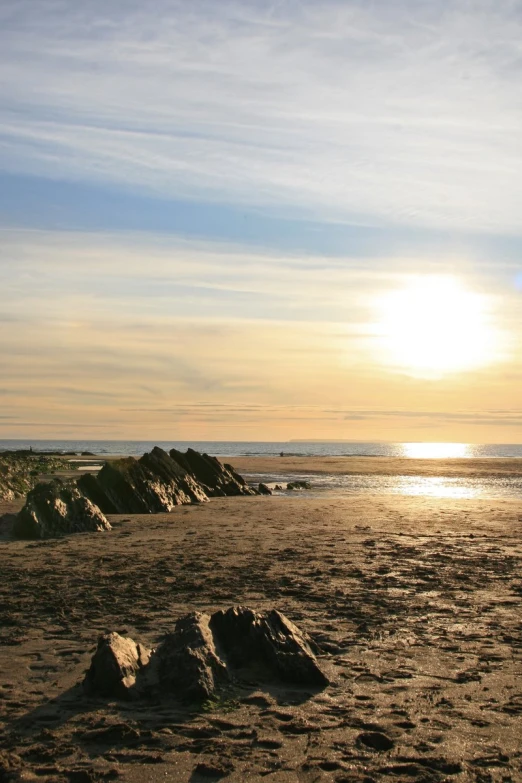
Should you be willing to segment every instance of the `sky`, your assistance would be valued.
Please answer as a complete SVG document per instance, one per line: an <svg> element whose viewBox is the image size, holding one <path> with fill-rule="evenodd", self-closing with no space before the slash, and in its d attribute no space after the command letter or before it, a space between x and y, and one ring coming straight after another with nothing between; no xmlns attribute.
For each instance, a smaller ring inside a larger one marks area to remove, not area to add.
<svg viewBox="0 0 522 783"><path fill-rule="evenodd" d="M518 0L326 0L156 1L2 0L0 14L0 438L54 438L196 440L255 440L318 439L522 442L522 3Z"/></svg>

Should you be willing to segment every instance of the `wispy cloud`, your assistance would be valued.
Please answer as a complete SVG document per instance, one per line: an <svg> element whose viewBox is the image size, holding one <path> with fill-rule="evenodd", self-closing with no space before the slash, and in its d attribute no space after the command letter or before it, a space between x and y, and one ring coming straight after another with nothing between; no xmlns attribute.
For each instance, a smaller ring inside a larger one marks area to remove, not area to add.
<svg viewBox="0 0 522 783"><path fill-rule="evenodd" d="M151 11L139 3L60 0L5 0L0 5L0 226L0 324L2 432L16 435L19 427L57 437L92 430L114 437L270 437L443 437L500 439L520 424L519 395L521 372L520 248L522 240L522 106L520 99L522 20L518 0L444 0L438 3L295 0L265 3L254 0L156 0ZM375 299L381 291L397 287L415 273L460 275L466 287L489 297L494 325L511 333L511 360L436 382L386 368L375 352Z"/></svg>
<svg viewBox="0 0 522 783"><path fill-rule="evenodd" d="M442 259L434 253L421 256L413 251L403 256L379 255L370 260L349 252L338 258L250 249L246 246L198 241L134 232L123 234L1 230L0 279L4 293L1 318L9 322L43 316L57 323L72 325L89 312L91 321L96 318L124 319L128 328L139 328L141 333L166 319L199 320L199 329L226 329L231 319L261 319L274 322L297 321L339 323L339 336L345 339L348 332L360 336L367 335L371 306L379 291L398 286L408 277L422 269L423 274L458 274L475 290L502 297L502 318L519 319L518 292L509 287L509 267L496 261L477 271L469 259L456 256ZM507 279L496 280L501 266ZM221 321L220 326L208 326L209 321Z"/></svg>
<svg viewBox="0 0 522 783"><path fill-rule="evenodd" d="M2 2L0 22L3 78L0 87L0 164L4 170L99 183L173 197L232 203L293 216L375 225L395 223L465 230L520 233L522 203L521 112L519 97L522 24L518 2L452 0L434 4L403 0L386 3L289 1L277 3L157 0L152 11L124 2L83 4L45 0Z"/></svg>
<svg viewBox="0 0 522 783"><path fill-rule="evenodd" d="M110 437L243 439L308 437L415 438L415 432L429 433L425 437L481 438L454 432L481 430L502 441L505 428L519 426L520 360L445 379L443 384L387 371L374 349L371 301L379 289L397 285L416 268L409 258L367 265L358 258L328 259L288 255L136 234L129 236L2 231L3 253L0 261L1 307L10 318L0 321L0 352L3 358L0 385L3 415L17 417L2 422L2 434L14 436L22 426L44 436L75 436L96 428ZM503 296L496 316L519 335L521 329L517 293ZM487 288L489 280L470 276L468 285Z"/></svg>

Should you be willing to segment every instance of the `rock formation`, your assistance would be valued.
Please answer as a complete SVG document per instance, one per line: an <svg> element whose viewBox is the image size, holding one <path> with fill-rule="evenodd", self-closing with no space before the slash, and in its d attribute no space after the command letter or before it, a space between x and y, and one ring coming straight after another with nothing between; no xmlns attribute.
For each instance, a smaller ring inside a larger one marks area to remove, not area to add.
<svg viewBox="0 0 522 783"><path fill-rule="evenodd" d="M243 478L227 463L222 463L216 458L205 453L201 454L189 447L185 454L175 449L170 450L170 457L189 473L194 479L204 487L206 494L210 497L248 495L254 495L259 494L256 490L248 486Z"/></svg>
<svg viewBox="0 0 522 783"><path fill-rule="evenodd" d="M131 457L107 462L97 476L85 474L74 483L64 484L58 481L39 485L28 495L26 504L20 513L14 526L14 535L21 538L43 538L77 532L111 529L104 514L139 514L169 512L177 505L207 501L209 497L231 495L258 495L258 491L248 486L244 480L231 466L222 464L216 458L189 449L185 455L173 449L170 455L156 447L138 460Z"/></svg>
<svg viewBox="0 0 522 783"><path fill-rule="evenodd" d="M111 526L99 508L83 495L77 486L73 483L66 483L57 479L49 483L41 483L28 493L26 503L17 516L13 529L15 537L24 539L45 538L60 536L68 533L110 530Z"/></svg>
<svg viewBox="0 0 522 783"><path fill-rule="evenodd" d="M6 451L0 452L0 501L10 501L23 496L35 486L41 479L41 474L49 474L56 470L65 470L69 467L66 461L53 456L43 456L28 450L21 450L17 451Z"/></svg>
<svg viewBox="0 0 522 783"><path fill-rule="evenodd" d="M106 463L97 476L86 474L79 479L78 484L84 494L97 504L104 513L153 513L170 512L176 505L207 501L207 497L202 487L176 462L162 449L155 447L151 452L144 455L138 460L131 457Z"/></svg>
<svg viewBox="0 0 522 783"><path fill-rule="evenodd" d="M258 490L259 494L264 495L271 495L273 494L271 489L264 483L259 483L258 488Z"/></svg>
<svg viewBox="0 0 522 783"><path fill-rule="evenodd" d="M189 700L200 701L211 697L220 686L230 681L230 676L226 666L217 653L214 638L209 626L210 619L208 615L196 612L179 619L176 623L173 633L167 635L152 659L148 681L148 685L164 694L171 694Z"/></svg>
<svg viewBox="0 0 522 783"><path fill-rule="evenodd" d="M269 676L278 678L286 682L323 687L329 682L319 667L308 641L301 631L287 618L275 609L263 614L242 606L216 612L212 616L209 624L216 638L218 648L233 667L253 667L258 670L264 669Z"/></svg>
<svg viewBox="0 0 522 783"><path fill-rule="evenodd" d="M101 637L84 683L87 692L116 697L169 696L179 699L200 702L213 696L223 687L246 678L250 682L254 679L262 683L278 681L323 689L329 681L322 671L306 637L289 619L275 609L265 614L243 607L235 607L224 611L219 611L210 616L196 612L179 619L174 629L151 654L131 639L125 639L113 633Z"/></svg>
<svg viewBox="0 0 522 783"><path fill-rule="evenodd" d="M306 481L295 481L287 483L287 490L299 490L310 489L312 488L310 482Z"/></svg>
<svg viewBox="0 0 522 783"><path fill-rule="evenodd" d="M86 692L121 698L128 698L132 693L132 689L135 685L138 674L149 663L150 651L130 639L113 632L104 635L99 638L97 648L83 684Z"/></svg>

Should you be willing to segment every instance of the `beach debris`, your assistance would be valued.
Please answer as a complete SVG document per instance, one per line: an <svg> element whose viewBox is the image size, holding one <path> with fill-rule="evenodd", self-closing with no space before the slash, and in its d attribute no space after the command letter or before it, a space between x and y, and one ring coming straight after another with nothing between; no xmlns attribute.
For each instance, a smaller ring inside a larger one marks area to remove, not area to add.
<svg viewBox="0 0 522 783"><path fill-rule="evenodd" d="M112 530L110 524L98 506L85 497L76 484L56 479L48 483L39 483L28 493L25 505L16 518L13 528L14 537L24 539L40 539L60 536L71 533L102 531Z"/></svg>
<svg viewBox="0 0 522 783"><path fill-rule="evenodd" d="M117 633L111 632L99 637L97 648L84 681L83 686L87 693L94 693L106 696L114 696L120 698L127 698L131 695L138 673L149 663L150 651L130 638L121 636Z"/></svg>
<svg viewBox="0 0 522 783"><path fill-rule="evenodd" d="M297 480L292 482L287 483L287 490L303 490L312 488L310 482Z"/></svg>
<svg viewBox="0 0 522 783"><path fill-rule="evenodd" d="M322 689L330 682L319 666L306 636L287 618L275 609L265 613L259 613L247 607L238 606L210 615L198 612L192 613L177 620L173 632L168 634L155 650L150 653L132 640L113 633L101 636L84 683L87 692L120 698L169 695L185 701L202 702L215 696L219 690L243 679L264 683L282 682Z"/></svg>
<svg viewBox="0 0 522 783"><path fill-rule="evenodd" d="M259 494L264 495L272 495L272 490L264 483L259 483L258 488L258 490Z"/></svg>

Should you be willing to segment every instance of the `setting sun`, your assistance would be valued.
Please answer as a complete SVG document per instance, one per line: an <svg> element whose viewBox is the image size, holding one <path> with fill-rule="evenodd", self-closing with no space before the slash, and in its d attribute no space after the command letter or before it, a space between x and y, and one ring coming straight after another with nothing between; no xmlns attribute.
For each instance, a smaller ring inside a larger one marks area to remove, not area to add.
<svg viewBox="0 0 522 783"><path fill-rule="evenodd" d="M438 376L471 369L488 363L493 360L493 351L496 340L494 330L490 322L490 306L487 296L466 290L457 278L449 276L416 277L401 289L389 293L380 298L377 305L378 313L378 332L386 363L390 363L416 375Z"/></svg>

